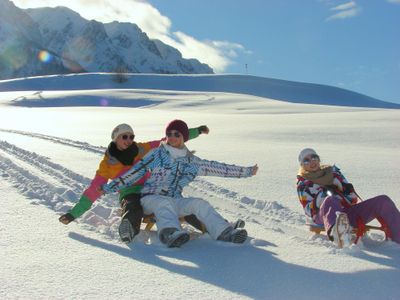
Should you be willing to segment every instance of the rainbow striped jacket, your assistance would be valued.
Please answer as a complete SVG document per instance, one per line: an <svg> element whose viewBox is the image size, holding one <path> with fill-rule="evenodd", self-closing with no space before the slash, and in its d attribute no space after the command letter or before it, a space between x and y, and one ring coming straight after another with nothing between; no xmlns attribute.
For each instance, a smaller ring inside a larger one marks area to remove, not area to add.
<svg viewBox="0 0 400 300"><path fill-rule="evenodd" d="M339 196L342 201L342 205L346 206L355 204L358 200L357 196L352 189L347 189L345 185L349 184L345 177L343 175L338 167L334 165L333 168L333 173L334 179L333 183L334 187L329 189L326 187L317 184L299 175L297 177L297 192L300 202L303 207L305 214L309 217L313 218L317 214L319 210L319 206L328 195L328 192L331 191L335 195Z"/></svg>

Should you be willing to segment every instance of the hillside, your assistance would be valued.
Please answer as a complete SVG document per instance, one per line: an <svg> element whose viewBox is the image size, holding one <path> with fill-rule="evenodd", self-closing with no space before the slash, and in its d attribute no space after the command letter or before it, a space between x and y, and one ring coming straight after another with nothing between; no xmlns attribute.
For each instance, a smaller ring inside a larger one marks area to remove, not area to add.
<svg viewBox="0 0 400 300"><path fill-rule="evenodd" d="M234 93L251 95L264 98L296 103L358 107L381 108L400 108L400 104L386 102L361 94L352 91L330 86L289 81L244 75L167 75L145 74L126 74L126 82L118 83L114 82L115 74L105 73L92 73L88 74L57 75L48 77L34 77L0 81L0 91L40 91L118 89L141 89L183 91Z"/></svg>

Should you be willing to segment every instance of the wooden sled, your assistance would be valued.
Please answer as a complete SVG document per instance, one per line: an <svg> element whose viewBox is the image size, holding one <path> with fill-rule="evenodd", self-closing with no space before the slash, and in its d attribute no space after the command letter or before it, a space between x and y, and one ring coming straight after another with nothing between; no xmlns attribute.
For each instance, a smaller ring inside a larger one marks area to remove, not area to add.
<svg viewBox="0 0 400 300"><path fill-rule="evenodd" d="M143 218L142 223L146 224L145 229L145 231L149 232L154 226L156 224L156 220L154 214L150 214L152 215L145 215ZM179 219L181 223L187 223L204 233L206 232L206 229L204 225L200 222L199 221L195 223L190 223L185 220L185 217L180 217Z"/></svg>
<svg viewBox="0 0 400 300"><path fill-rule="evenodd" d="M387 231L385 227L381 226L364 225L360 228L354 228L352 229L352 233L356 235L356 238L354 242L356 244L361 237L367 232L371 230L378 230L384 232L385 234L386 239L388 239ZM306 226L308 226L310 231L316 234L321 234L325 233L325 229L323 225L321 225L314 223L307 223Z"/></svg>
<svg viewBox="0 0 400 300"><path fill-rule="evenodd" d="M321 232L325 232L325 228L323 226L316 224L306 224L309 228L310 231L316 234L321 234ZM376 226L369 225L365 225L365 232L372 230L379 230L385 232L384 228ZM358 229L359 228L353 228L353 233L356 233Z"/></svg>
<svg viewBox="0 0 400 300"><path fill-rule="evenodd" d="M181 223L186 223L193 227L199 231L203 234L207 232L207 230L204 224L200 222L197 218L191 218L192 214L191 216L181 217L179 219ZM145 215L143 218L142 223L146 224L145 229L145 231L149 232L153 227L156 223L156 220L154 214L150 214L152 215ZM236 229L237 228L242 228L245 226L245 222L243 220L239 219L235 222L230 224Z"/></svg>

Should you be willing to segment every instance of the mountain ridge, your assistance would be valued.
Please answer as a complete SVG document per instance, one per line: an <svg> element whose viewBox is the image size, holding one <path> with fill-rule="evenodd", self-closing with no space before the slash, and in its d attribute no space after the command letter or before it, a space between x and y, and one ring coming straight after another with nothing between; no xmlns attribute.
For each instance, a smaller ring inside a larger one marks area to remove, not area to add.
<svg viewBox="0 0 400 300"><path fill-rule="evenodd" d="M178 50L159 41L150 39L136 24L115 22L103 23L93 20L86 20L74 11L66 7L25 9L20 9L8 0L0 0L0 79L6 79L30 76L87 72L124 72L174 74L213 74L212 68L196 59L184 59ZM168 49L169 56L163 56L160 49ZM44 59L39 55L45 55Z"/></svg>

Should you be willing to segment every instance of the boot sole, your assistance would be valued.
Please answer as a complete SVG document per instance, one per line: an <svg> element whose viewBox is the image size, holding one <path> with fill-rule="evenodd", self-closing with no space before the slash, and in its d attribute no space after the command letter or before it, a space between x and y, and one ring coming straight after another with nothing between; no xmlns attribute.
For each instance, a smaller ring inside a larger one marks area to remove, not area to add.
<svg viewBox="0 0 400 300"><path fill-rule="evenodd" d="M134 231L132 226L128 220L127 219L123 219L121 222L121 224L119 226L119 235L122 241L127 244L131 242L133 240L134 236Z"/></svg>
<svg viewBox="0 0 400 300"><path fill-rule="evenodd" d="M179 247L181 246L190 240L190 235L188 233L184 233L176 238L175 240L171 241L172 242L168 244L169 249L170 248Z"/></svg>
<svg viewBox="0 0 400 300"><path fill-rule="evenodd" d="M242 229L244 230L241 230L234 235L232 236L231 241L233 243L240 243L240 244L245 242L246 240L248 235L246 230Z"/></svg>
<svg viewBox="0 0 400 300"><path fill-rule="evenodd" d="M339 223L335 227L338 239L338 246L339 248L343 248L344 246L344 235L350 232L350 226L348 216L345 214L340 214L337 219L336 222Z"/></svg>

